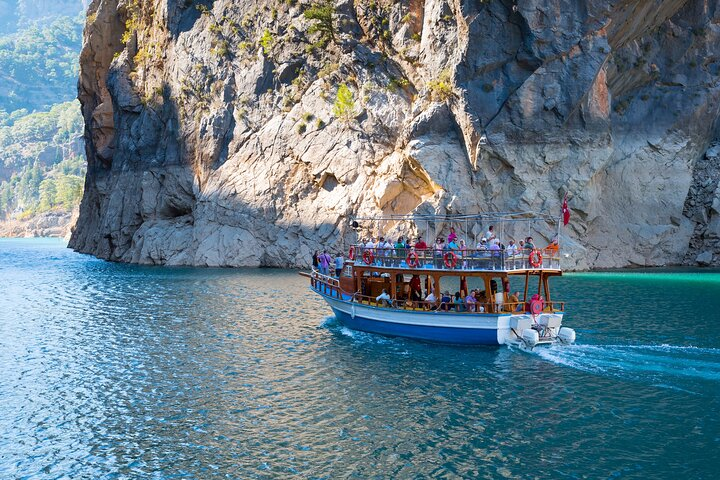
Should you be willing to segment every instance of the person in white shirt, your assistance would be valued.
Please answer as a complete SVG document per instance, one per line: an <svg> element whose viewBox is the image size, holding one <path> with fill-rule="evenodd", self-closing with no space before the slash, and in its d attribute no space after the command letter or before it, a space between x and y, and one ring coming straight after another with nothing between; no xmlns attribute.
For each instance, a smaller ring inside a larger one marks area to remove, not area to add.
<svg viewBox="0 0 720 480"><path fill-rule="evenodd" d="M486 231L485 237L486 237L488 241L490 241L496 237L495 233L494 232L494 226L492 225L490 225L487 232Z"/></svg>
<svg viewBox="0 0 720 480"><path fill-rule="evenodd" d="M517 246L514 241L515 240L510 240L508 245L506 248L506 252L508 256L514 256L516 255L518 250Z"/></svg>
<svg viewBox="0 0 720 480"><path fill-rule="evenodd" d="M376 297L376 302L380 303L384 306L391 306L391 298L389 294L387 293L385 289L383 289L381 294L380 295Z"/></svg>
<svg viewBox="0 0 720 480"><path fill-rule="evenodd" d="M438 307L436 305L437 299L434 293L434 291L432 291L425 297L425 302L427 302L426 307L430 309L430 310L434 310Z"/></svg>

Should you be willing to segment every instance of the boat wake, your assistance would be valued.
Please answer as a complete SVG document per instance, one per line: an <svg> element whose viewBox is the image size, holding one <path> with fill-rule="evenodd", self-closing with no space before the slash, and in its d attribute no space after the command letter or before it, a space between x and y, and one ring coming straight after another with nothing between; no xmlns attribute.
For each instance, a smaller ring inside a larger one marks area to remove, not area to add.
<svg viewBox="0 0 720 480"><path fill-rule="evenodd" d="M690 383L697 385L697 381L720 382L720 349L664 345L576 345L554 346L547 348L538 348L532 351L545 360L587 372L649 382L653 385L682 390L686 390L683 384Z"/></svg>

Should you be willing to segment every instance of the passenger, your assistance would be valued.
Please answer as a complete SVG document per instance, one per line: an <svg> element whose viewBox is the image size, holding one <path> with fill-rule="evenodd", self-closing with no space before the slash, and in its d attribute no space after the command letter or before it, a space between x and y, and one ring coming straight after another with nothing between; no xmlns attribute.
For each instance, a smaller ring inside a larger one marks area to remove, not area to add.
<svg viewBox="0 0 720 480"><path fill-rule="evenodd" d="M492 256L499 256L500 254L501 249L499 243L499 241L495 241L498 239L494 239L490 244L488 248L488 249L491 253Z"/></svg>
<svg viewBox="0 0 720 480"><path fill-rule="evenodd" d="M551 254L551 256L558 252L559 248L558 242L557 238L554 238L550 244L544 249Z"/></svg>
<svg viewBox="0 0 720 480"><path fill-rule="evenodd" d="M425 250L428 248L426 243L424 241L421 236L418 236L415 244L414 247L417 250Z"/></svg>
<svg viewBox="0 0 720 480"><path fill-rule="evenodd" d="M468 257L467 251L467 247L464 240L460 240L460 242L458 248L460 256L462 260L462 268L464 269L468 268L468 263L467 259Z"/></svg>
<svg viewBox="0 0 720 480"><path fill-rule="evenodd" d="M525 243L524 240L520 240L519 243L518 250L519 254L520 252L521 254L525 247Z"/></svg>
<svg viewBox="0 0 720 480"><path fill-rule="evenodd" d="M380 236L375 246L377 250L377 256L385 256L384 246L385 244L385 240L383 236Z"/></svg>
<svg viewBox="0 0 720 480"><path fill-rule="evenodd" d="M385 291L387 290L383 289L381 294L377 297L376 298L376 302L381 304L382 306L386 306L388 307L392 306L392 301L390 295Z"/></svg>
<svg viewBox="0 0 720 480"><path fill-rule="evenodd" d="M314 266L316 270L317 269L319 265L319 259L318 261L319 255L319 251L316 250L313 255L312 260L313 268Z"/></svg>
<svg viewBox="0 0 720 480"><path fill-rule="evenodd" d="M506 248L506 254L508 257L515 256L517 253L518 249L516 243L515 245L515 241L511 239L509 242L508 246Z"/></svg>
<svg viewBox="0 0 720 480"><path fill-rule="evenodd" d="M369 250L374 253L375 245L375 241L374 243L373 239L367 238L364 246L366 250Z"/></svg>
<svg viewBox="0 0 720 480"><path fill-rule="evenodd" d="M432 291L426 296L425 301L425 307L430 310L436 310L437 308L437 299L434 293L434 291Z"/></svg>
<svg viewBox="0 0 720 480"><path fill-rule="evenodd" d="M319 265L320 273L324 275L329 275L329 266L333 259L328 255L325 249L322 254L319 256L318 261Z"/></svg>
<svg viewBox="0 0 720 480"><path fill-rule="evenodd" d="M459 246L455 243L454 239L451 241L449 241L446 247L447 250L454 251L459 250Z"/></svg>
<svg viewBox="0 0 720 480"><path fill-rule="evenodd" d="M383 245L383 249L384 255L386 259L385 265L392 265L392 257L394 257L393 245L390 240L391 239L387 238Z"/></svg>
<svg viewBox="0 0 720 480"><path fill-rule="evenodd" d="M421 300L421 281L419 275L413 275L409 283L410 287L410 293L411 297L417 300Z"/></svg>
<svg viewBox="0 0 720 480"><path fill-rule="evenodd" d="M487 255L488 246L487 242L487 238L483 237L482 237L481 241L476 245L476 253L478 257L486 257Z"/></svg>
<svg viewBox="0 0 720 480"><path fill-rule="evenodd" d="M473 289L465 299L465 306L467 311L470 312L476 312L477 310L477 301L475 297L476 293L477 292Z"/></svg>
<svg viewBox="0 0 720 480"><path fill-rule="evenodd" d="M464 303L463 299L460 292L458 292L460 291L456 292L454 296L453 303L456 312L461 312L465 310Z"/></svg>
<svg viewBox="0 0 720 480"><path fill-rule="evenodd" d="M453 242L457 239L457 235L456 235L454 227L451 227L450 230L450 234L449 234L447 239L448 243L449 244Z"/></svg>
<svg viewBox="0 0 720 480"><path fill-rule="evenodd" d="M494 226L492 225L490 225L487 232L486 231L485 237L486 237L488 241L490 241L496 237L494 230Z"/></svg>
<svg viewBox="0 0 720 480"><path fill-rule="evenodd" d="M334 261L335 265L335 275L338 279L341 275L344 264L344 258L342 253L338 252L336 256Z"/></svg>
<svg viewBox="0 0 720 480"><path fill-rule="evenodd" d="M521 292L517 291L509 295L508 300L509 305L510 309L508 311L520 312L523 310L523 306L520 302L519 297L520 293Z"/></svg>
<svg viewBox="0 0 720 480"><path fill-rule="evenodd" d="M533 242L533 238L529 236L526 239L524 248L527 250L531 251L535 249L536 248Z"/></svg>
<svg viewBox="0 0 720 480"><path fill-rule="evenodd" d="M433 250L435 261L435 268L443 268L443 260L444 240L441 238L437 238Z"/></svg>
<svg viewBox="0 0 720 480"><path fill-rule="evenodd" d="M445 291L442 296L441 299L440 309L444 311L448 311L450 310L450 306L452 302L452 298L449 293L449 291Z"/></svg>

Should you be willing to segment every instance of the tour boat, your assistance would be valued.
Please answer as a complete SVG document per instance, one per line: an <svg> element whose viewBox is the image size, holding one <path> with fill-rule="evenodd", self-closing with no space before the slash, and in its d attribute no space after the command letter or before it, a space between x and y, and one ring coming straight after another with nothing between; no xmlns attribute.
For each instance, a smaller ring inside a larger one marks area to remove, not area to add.
<svg viewBox="0 0 720 480"><path fill-rule="evenodd" d="M446 344L487 345L513 344L530 348L544 344L569 344L575 341L575 331L562 325L566 303L551 299L549 279L562 275L559 246L555 243L549 249L485 249L482 243L479 248L421 248L402 246L370 245L358 239L348 250L340 277L314 267L309 275L312 290L327 302L339 322L351 329L370 333ZM396 216L368 219L356 219L353 223L357 230L379 232L363 224L368 220L386 227L385 231L399 235L404 231L418 235L417 223L426 222L428 233L448 228L454 225L471 235L484 225L501 226L499 236L503 239L540 229L525 229L530 222L550 223L553 218L524 214L492 214L494 215ZM466 298L474 284L479 292L474 300ZM421 293L424 284L426 293L433 292L435 296L428 299ZM521 293L520 298L511 297L514 288ZM443 292L449 292L452 298L450 302ZM459 301L451 294L460 292Z"/></svg>

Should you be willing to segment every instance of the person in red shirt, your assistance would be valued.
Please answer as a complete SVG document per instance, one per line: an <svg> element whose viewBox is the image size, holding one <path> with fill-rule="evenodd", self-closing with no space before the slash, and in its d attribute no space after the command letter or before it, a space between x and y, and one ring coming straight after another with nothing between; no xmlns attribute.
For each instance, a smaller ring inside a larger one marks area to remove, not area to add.
<svg viewBox="0 0 720 480"><path fill-rule="evenodd" d="M414 246L416 250L424 250L428 248L426 243L423 240L421 236L419 236L415 245Z"/></svg>
<svg viewBox="0 0 720 480"><path fill-rule="evenodd" d="M419 300L422 298L421 283L420 277L417 275L413 275L409 283L410 287L410 293L411 299L415 300Z"/></svg>

